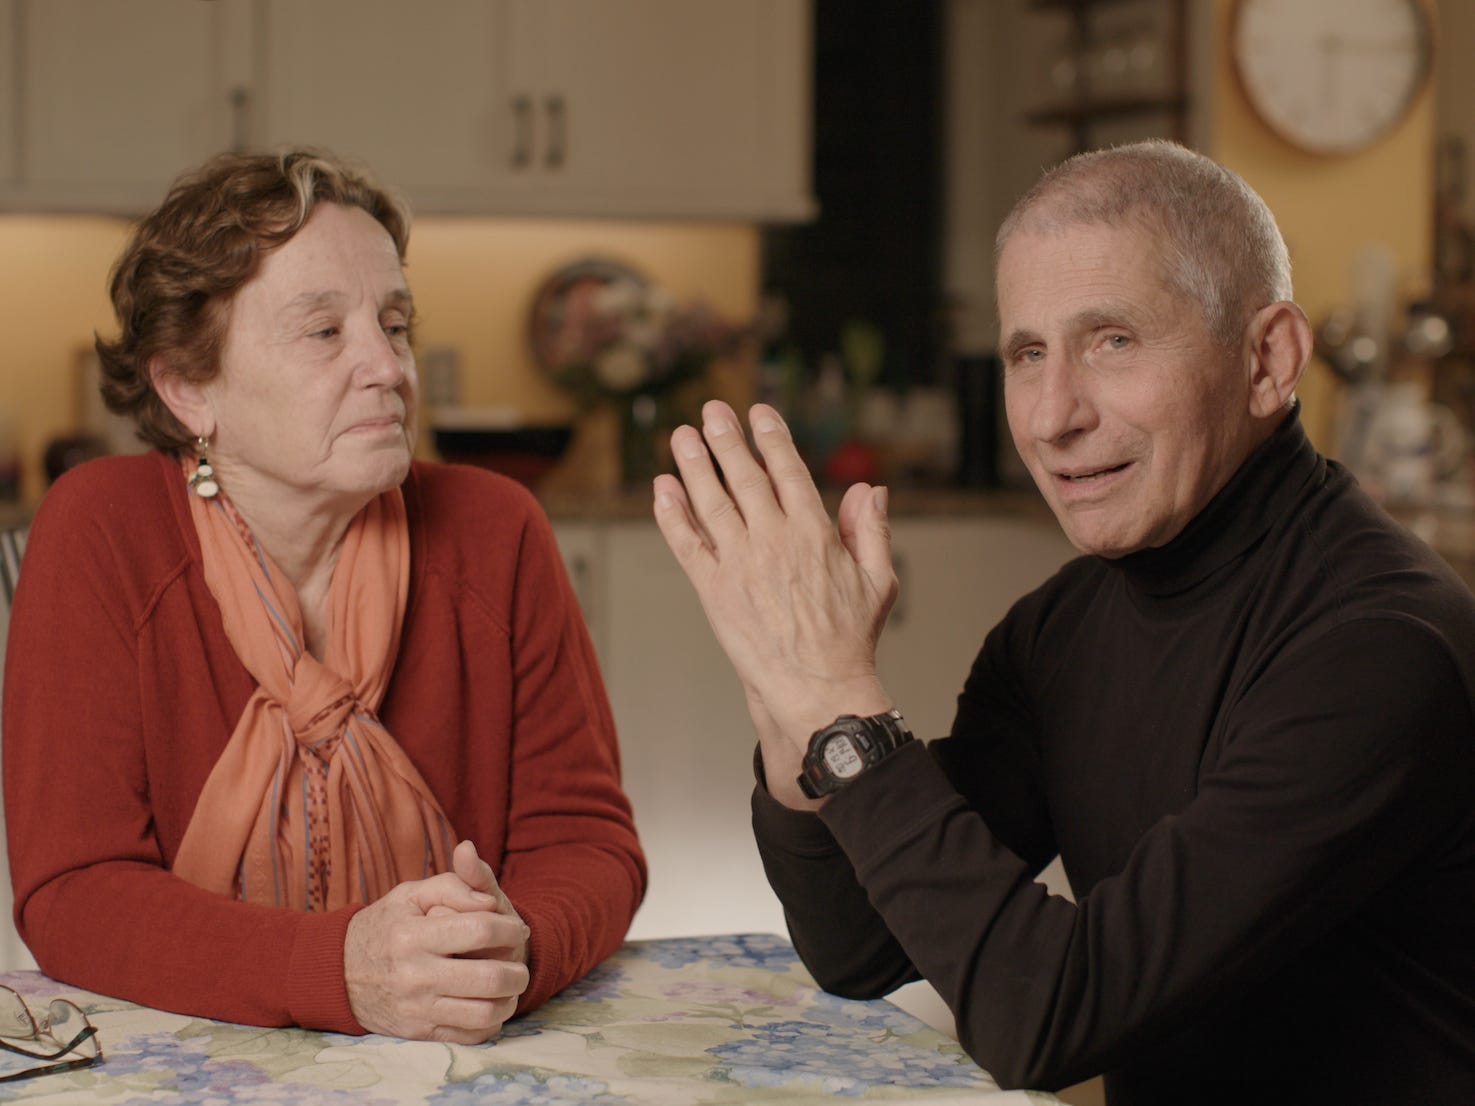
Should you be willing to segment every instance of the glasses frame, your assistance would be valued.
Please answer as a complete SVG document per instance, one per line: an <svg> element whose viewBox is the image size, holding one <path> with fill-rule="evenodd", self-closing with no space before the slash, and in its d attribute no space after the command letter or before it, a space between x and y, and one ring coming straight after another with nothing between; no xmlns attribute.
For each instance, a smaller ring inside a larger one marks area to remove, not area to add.
<svg viewBox="0 0 1475 1106"><path fill-rule="evenodd" d="M86 1014L77 1004L67 999L55 1000L67 1004L81 1016L83 1028L65 1045L52 1031L50 1018L38 1020L23 996L12 988L0 983L0 992L8 992L15 997L31 1022L33 1037L22 1039L41 1041L43 1036L59 1047L53 1052L38 1052L10 1043L12 1039L0 1038L0 1050L32 1059L47 1061L59 1061L89 1039L96 1039L98 1031ZM0 1075L0 1084L43 1075L83 1069L101 1063L104 1059L100 1041L95 1041L97 1050L95 1054L57 1063L53 1062L11 1073Z"/></svg>

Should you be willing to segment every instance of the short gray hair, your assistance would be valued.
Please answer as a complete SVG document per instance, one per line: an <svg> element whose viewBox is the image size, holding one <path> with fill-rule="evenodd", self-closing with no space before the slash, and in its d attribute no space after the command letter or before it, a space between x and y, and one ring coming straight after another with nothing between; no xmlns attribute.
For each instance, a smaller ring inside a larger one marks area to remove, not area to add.
<svg viewBox="0 0 1475 1106"><path fill-rule="evenodd" d="M1211 337L1226 348L1236 344L1250 316L1262 307L1293 297L1288 250L1267 204L1242 178L1207 157L1170 141L1156 139L1075 155L1049 170L1018 202L999 228L995 244L996 261L1011 236L1023 229L1050 232L1071 226L1134 223L1155 238L1168 260L1167 280L1171 289L1200 304Z"/></svg>

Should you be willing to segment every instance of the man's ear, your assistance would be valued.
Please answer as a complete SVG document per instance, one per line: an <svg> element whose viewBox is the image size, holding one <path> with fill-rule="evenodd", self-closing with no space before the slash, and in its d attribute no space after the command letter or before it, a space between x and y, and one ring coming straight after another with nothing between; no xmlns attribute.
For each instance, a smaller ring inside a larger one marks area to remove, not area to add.
<svg viewBox="0 0 1475 1106"><path fill-rule="evenodd" d="M202 385L173 370L162 354L155 354L149 361L150 378L154 389L165 405L187 431L197 436L209 438L214 430L214 418Z"/></svg>
<svg viewBox="0 0 1475 1106"><path fill-rule="evenodd" d="M1267 418L1282 410L1290 401L1309 361L1313 346L1313 330L1301 307L1290 301L1279 301L1257 311L1245 332L1250 411L1256 418Z"/></svg>

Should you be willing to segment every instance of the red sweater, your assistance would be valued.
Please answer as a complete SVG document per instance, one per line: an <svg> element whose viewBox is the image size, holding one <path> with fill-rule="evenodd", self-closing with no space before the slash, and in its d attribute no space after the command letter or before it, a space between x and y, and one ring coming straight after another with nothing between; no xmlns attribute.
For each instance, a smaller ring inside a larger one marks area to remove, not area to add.
<svg viewBox="0 0 1475 1106"><path fill-rule="evenodd" d="M158 1008L240 1022L363 1032L348 1007L342 954L348 921L358 905L323 915L231 901L187 884L169 871L201 789L255 685L231 649L206 582L176 463L156 453L89 463L63 476L48 493L34 521L13 612L4 684L4 800L17 925L42 969L54 978ZM490 472L416 463L404 486L411 535L412 575L400 656L379 714L436 795L459 836L473 840L531 930L531 981L519 1008L531 1010L618 947L644 891L645 868L620 776L614 725L588 636L545 517L525 489Z"/></svg>

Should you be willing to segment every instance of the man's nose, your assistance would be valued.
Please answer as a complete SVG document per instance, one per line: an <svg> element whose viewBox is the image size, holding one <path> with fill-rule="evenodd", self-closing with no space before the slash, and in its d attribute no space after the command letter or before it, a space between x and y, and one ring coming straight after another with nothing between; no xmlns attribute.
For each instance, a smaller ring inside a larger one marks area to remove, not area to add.
<svg viewBox="0 0 1475 1106"><path fill-rule="evenodd" d="M1041 369L1035 400L1030 413L1030 432L1037 441L1058 441L1089 426L1094 416L1084 376L1084 367L1073 357L1066 355L1049 356Z"/></svg>

